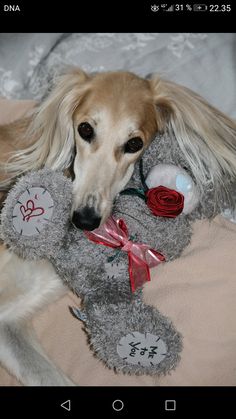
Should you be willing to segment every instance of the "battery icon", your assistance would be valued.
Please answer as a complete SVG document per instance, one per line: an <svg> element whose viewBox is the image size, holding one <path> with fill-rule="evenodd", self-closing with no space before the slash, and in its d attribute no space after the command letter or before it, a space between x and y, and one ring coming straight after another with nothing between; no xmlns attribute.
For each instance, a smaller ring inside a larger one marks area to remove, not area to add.
<svg viewBox="0 0 236 419"><path fill-rule="evenodd" d="M193 7L193 11L207 11L208 7L206 4L194 4Z"/></svg>

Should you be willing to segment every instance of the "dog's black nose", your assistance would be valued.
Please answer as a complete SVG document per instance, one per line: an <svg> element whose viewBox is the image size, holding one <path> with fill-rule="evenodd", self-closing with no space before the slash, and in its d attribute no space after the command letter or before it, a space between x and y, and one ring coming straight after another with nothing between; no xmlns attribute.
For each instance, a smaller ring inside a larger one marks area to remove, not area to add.
<svg viewBox="0 0 236 419"><path fill-rule="evenodd" d="M85 207L80 209L76 211L74 211L72 218L72 223L78 228L83 230L87 230L91 231L99 227L101 220L101 218L96 212L93 208L86 206Z"/></svg>

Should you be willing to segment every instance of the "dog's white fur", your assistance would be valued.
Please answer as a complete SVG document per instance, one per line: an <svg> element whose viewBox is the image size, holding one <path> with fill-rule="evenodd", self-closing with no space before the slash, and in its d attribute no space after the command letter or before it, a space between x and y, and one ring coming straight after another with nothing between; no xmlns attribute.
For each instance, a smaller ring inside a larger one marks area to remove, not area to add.
<svg viewBox="0 0 236 419"><path fill-rule="evenodd" d="M0 254L0 361L7 369L25 385L36 386L49 385L47 386L57 385L64 386L73 384L49 359L43 351L34 335L30 322L31 315L41 309L50 302L60 297L66 291L51 264L46 261L26 261L17 257L2 247Z"/></svg>
<svg viewBox="0 0 236 419"><path fill-rule="evenodd" d="M191 169L200 190L209 182L213 182L216 193L216 200L221 199L228 186L225 178L236 179L236 123L206 102L199 96L188 89L155 76L150 80L145 80L127 72L102 73L91 77L80 70L74 70L60 77L47 99L35 109L31 116L24 120L0 127L0 139L11 141L16 137L20 143L27 140L28 144L23 150L14 152L10 161L1 167L2 175L1 189L8 189L12 181L20 175L30 170L36 170L44 166L54 169L67 170L72 162L75 177L73 183L73 211L85 205L96 205L100 212L102 223L110 213L115 195L125 186L132 174L135 161L139 158L143 150L148 147L155 133L171 130L174 134ZM72 383L47 357L33 336L29 321L33 313L55 299L62 295L65 289L50 263L46 261L36 262L22 260L1 245L0 253L0 362L25 385L68 385ZM95 141L88 143L80 138L77 128L80 123L86 121L93 126L96 134ZM132 137L142 137L144 149L132 154L123 152L125 143Z"/></svg>

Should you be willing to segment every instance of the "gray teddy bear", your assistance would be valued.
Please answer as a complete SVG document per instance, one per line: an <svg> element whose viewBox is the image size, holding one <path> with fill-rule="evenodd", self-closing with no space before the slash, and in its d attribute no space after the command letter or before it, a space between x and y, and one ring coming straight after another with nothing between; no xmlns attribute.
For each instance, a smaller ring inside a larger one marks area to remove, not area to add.
<svg viewBox="0 0 236 419"><path fill-rule="evenodd" d="M107 366L123 373L140 374L166 374L176 367L179 361L184 340L171 321L153 307L145 304L142 299L142 285L150 280L150 269L160 263L165 263L180 256L184 248L190 243L192 231L190 223L199 218L211 218L222 211L224 204L222 199L217 206L214 197L214 189L210 181L202 194L174 137L164 134L156 137L135 168L134 173L126 189L120 193L115 202L112 215L103 226L91 232L79 231L70 221L72 194L72 182L62 174L45 169L25 175L17 182L6 199L1 218L1 234L4 241L19 256L30 259L47 258L51 261L62 279L82 300L81 309L71 308L72 314L84 322L84 328L88 336L91 349Z"/></svg>

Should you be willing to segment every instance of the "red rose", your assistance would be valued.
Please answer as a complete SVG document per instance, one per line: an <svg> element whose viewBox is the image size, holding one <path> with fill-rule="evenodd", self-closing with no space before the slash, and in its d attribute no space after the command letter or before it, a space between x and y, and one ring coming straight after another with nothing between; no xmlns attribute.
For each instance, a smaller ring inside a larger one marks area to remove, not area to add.
<svg viewBox="0 0 236 419"><path fill-rule="evenodd" d="M184 196L180 193L175 190L170 189L163 186L158 187L149 189L145 194L146 196L146 202L148 206L152 212L155 216L160 216L165 217L174 218L179 215L182 211L184 206Z"/></svg>

